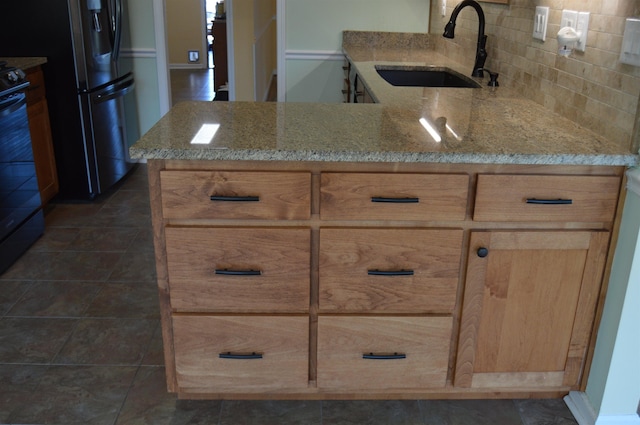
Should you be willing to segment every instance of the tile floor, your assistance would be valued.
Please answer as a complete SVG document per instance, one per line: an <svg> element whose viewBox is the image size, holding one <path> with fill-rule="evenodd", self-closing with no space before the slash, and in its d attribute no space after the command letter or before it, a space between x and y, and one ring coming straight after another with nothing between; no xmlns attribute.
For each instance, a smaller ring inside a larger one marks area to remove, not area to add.
<svg viewBox="0 0 640 425"><path fill-rule="evenodd" d="M166 392L155 282L155 274L145 165L141 164L116 190L92 203L56 203L47 207L45 235L0 278L0 424L111 425L231 425L251 424L270 425L358 424L499 425L564 425L577 423L561 400L398 401L196 401L180 400Z"/></svg>

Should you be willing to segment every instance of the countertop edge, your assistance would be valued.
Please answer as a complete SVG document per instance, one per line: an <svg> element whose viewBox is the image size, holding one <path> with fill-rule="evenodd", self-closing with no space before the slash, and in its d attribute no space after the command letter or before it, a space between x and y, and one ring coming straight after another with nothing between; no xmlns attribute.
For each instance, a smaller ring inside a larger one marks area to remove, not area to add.
<svg viewBox="0 0 640 425"><path fill-rule="evenodd" d="M629 167L636 166L640 160L640 155L626 154L617 155L601 154L592 155L582 154L493 154L471 153L424 153L344 152L298 151L230 150L226 149L199 151L167 149L144 149L130 148L131 159L189 160L203 160L238 161L242 160L263 161L297 161L320 162L405 163L444 163L487 164L542 165L584 165L607 166L624 166Z"/></svg>

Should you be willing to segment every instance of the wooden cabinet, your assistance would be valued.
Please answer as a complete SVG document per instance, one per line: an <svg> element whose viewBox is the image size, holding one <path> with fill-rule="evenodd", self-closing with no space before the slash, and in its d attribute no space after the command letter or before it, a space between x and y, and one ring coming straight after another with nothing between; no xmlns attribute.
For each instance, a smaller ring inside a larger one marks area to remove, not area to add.
<svg viewBox="0 0 640 425"><path fill-rule="evenodd" d="M583 389L603 294L602 283L608 263L623 169L615 167L591 167L424 164L375 164L353 163L150 160L149 168L168 388L186 398L453 398L562 396L572 389Z"/></svg>
<svg viewBox="0 0 640 425"><path fill-rule="evenodd" d="M318 387L325 389L359 391L375 390L382 391L392 391L422 388L444 388L446 383L452 325L452 317L429 317L385 316L381 317L353 316L323 316L318 318Z"/></svg>
<svg viewBox="0 0 640 425"><path fill-rule="evenodd" d="M30 84L27 90L27 110L32 144L39 189L43 205L47 204L58 192L59 186L51 132L43 73L40 66L27 70L26 77Z"/></svg>
<svg viewBox="0 0 640 425"><path fill-rule="evenodd" d="M500 231L472 232L471 239L455 382L456 386L477 388L558 387L577 385L583 368L604 268L609 235L607 231Z"/></svg>
<svg viewBox="0 0 640 425"><path fill-rule="evenodd" d="M356 73L353 86L354 93L353 94L353 103L375 103L375 101L371 95L369 91L362 81L362 79Z"/></svg>
<svg viewBox="0 0 640 425"><path fill-rule="evenodd" d="M455 384L462 387L491 388L530 386L537 387L577 387L583 371L605 264L610 234L607 229L611 226L615 213L621 178L614 176L593 176L481 174L478 178L475 207L473 217L474 221L545 222L544 226L564 227L572 223L595 222L583 230L553 230L520 225L518 230L496 230L471 232Z"/></svg>

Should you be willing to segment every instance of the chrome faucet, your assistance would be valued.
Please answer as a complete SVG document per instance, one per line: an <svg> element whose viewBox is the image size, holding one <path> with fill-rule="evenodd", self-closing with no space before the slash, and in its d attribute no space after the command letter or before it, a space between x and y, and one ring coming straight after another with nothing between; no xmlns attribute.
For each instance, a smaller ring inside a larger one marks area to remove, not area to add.
<svg viewBox="0 0 640 425"><path fill-rule="evenodd" d="M483 73L484 65L487 55L485 48L487 37L484 33L485 25L485 17L482 9L479 3L473 0L462 0L454 9L448 23L446 24L443 35L446 38L453 39L454 35L455 23L459 13L465 6L472 6L477 12L479 20L479 25L477 46L475 62L474 68L472 74L473 77L484 77Z"/></svg>

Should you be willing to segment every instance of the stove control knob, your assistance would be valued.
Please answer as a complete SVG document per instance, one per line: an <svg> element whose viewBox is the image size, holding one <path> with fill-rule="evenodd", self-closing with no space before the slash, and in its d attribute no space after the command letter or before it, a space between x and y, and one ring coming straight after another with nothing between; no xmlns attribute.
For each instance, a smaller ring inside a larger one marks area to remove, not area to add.
<svg viewBox="0 0 640 425"><path fill-rule="evenodd" d="M19 76L14 72L16 71L11 71L6 74L7 75L7 79L12 83L15 83L19 81Z"/></svg>

